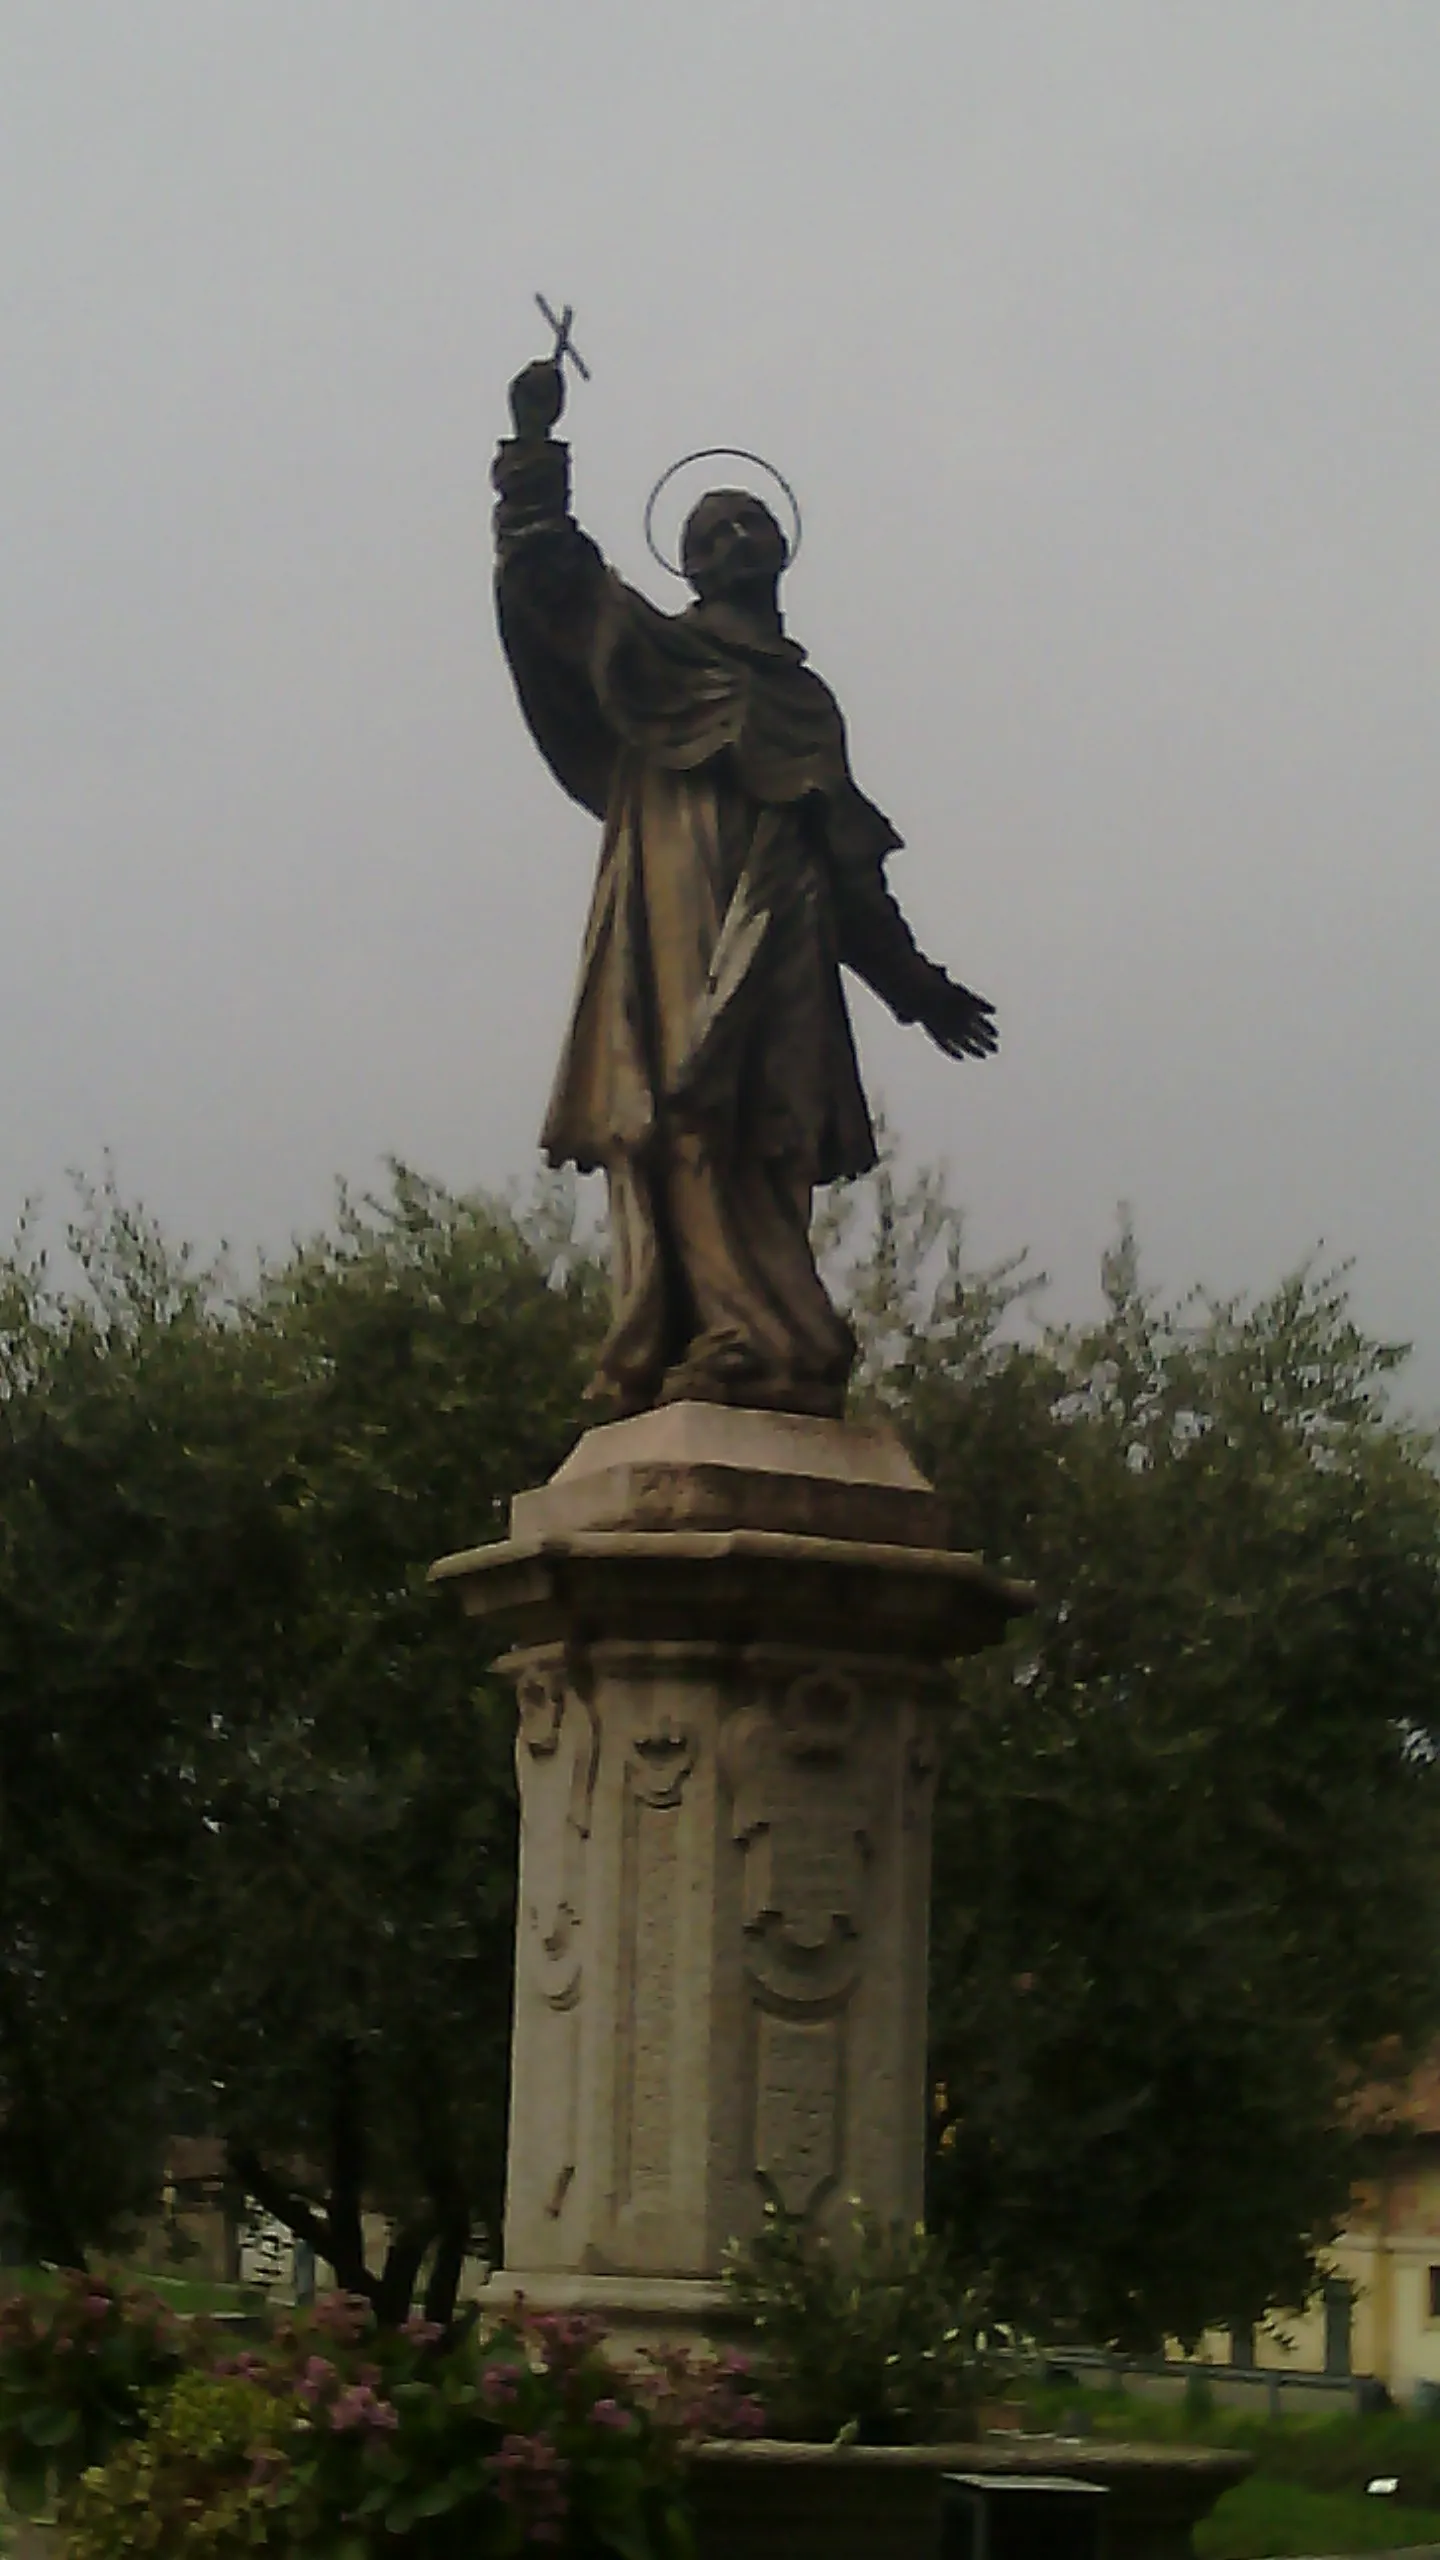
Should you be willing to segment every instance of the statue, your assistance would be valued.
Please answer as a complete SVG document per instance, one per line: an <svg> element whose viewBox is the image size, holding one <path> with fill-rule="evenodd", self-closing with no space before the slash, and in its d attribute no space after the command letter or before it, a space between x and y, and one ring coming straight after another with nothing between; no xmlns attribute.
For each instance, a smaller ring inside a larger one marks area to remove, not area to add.
<svg viewBox="0 0 1440 2560"><path fill-rule="evenodd" d="M569 447L551 435L564 406L563 356L578 364L565 311L552 357L527 366L510 386L513 428L495 458L498 625L525 719L560 785L605 826L571 1023L542 1135L547 1160L607 1174L612 1232L614 1315L594 1385L626 1413L685 1398L838 1417L856 1352L852 1331L825 1293L808 1239L814 1186L870 1169L876 1153L839 972L842 963L863 979L902 1022L918 1021L949 1057L985 1057L997 1047L992 1007L921 954L886 884L884 862L901 838L851 779L841 710L784 627L777 597L788 544L770 509L746 490L712 490L685 522L680 557L696 601L672 617L623 584L570 514Z"/></svg>

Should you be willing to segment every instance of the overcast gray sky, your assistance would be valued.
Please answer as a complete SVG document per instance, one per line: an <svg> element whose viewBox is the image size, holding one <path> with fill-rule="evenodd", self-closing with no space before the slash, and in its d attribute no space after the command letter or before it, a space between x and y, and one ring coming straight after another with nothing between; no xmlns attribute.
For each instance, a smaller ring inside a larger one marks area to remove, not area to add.
<svg viewBox="0 0 1440 2560"><path fill-rule="evenodd" d="M684 447L730 440L770 452L802 490L807 532L788 617L846 707L857 776L907 838L891 875L924 941L1000 1005L1005 1048L995 1064L957 1068L855 991L866 1075L915 1156L946 1156L985 1250L1031 1243L1067 1309L1087 1304L1117 1199L1130 1199L1157 1279L1261 1287L1317 1242L1358 1258L1364 1314L1419 1345L1412 1392L1440 1403L1440 1188L1434 1174L1440 944L1440 6L1415 0L531 0L0 0L0 559L0 832L7 888L0 954L0 1218L112 1147L124 1186L200 1238L279 1244L389 1149L458 1182L526 1173L568 1001L598 831L561 798L522 730L490 626L487 469L510 372L545 344L531 292L572 299L593 382L571 396L578 510L617 565L668 603L639 533L649 482Z"/></svg>

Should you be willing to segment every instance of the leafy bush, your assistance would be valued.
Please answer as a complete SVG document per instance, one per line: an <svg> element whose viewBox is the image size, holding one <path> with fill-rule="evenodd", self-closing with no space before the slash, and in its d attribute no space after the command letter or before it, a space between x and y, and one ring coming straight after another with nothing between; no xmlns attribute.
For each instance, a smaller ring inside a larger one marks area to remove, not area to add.
<svg viewBox="0 0 1440 2560"><path fill-rule="evenodd" d="M241 2345L206 2324L157 2333L153 2304L41 2305L11 2363L14 2391L0 2361L0 2429L7 2474L57 2492L72 2560L238 2560L238 2554L281 2549L346 2560L402 2541L418 2560L489 2560L547 2548L584 2560L688 2560L685 2455L698 2436L757 2431L765 2422L737 2359L706 2366L672 2355L640 2375L611 2365L593 2320L555 2317L445 2329L416 2315L399 2330L378 2327L366 2302L342 2295ZM108 2356L118 2378L104 2399L93 2381Z"/></svg>
<svg viewBox="0 0 1440 2560"><path fill-rule="evenodd" d="M105 2462L118 2445L144 2428L148 2396L174 2378L183 2363L182 2329L168 2309L148 2294L121 2295L97 2278L67 2276L48 2294L21 2293L0 2304L0 2468L12 2507L30 2515L56 2494L63 2500L86 2470Z"/></svg>
<svg viewBox="0 0 1440 2560"><path fill-rule="evenodd" d="M117 2446L107 2462L84 2473L70 2506L68 2547L92 2560L117 2560L134 2553L191 2554L191 2560L248 2552L279 2538L280 2516L272 2494L283 2473L278 2441L284 2424L279 2404L258 2381L184 2371L159 2400L149 2432Z"/></svg>
<svg viewBox="0 0 1440 2560"><path fill-rule="evenodd" d="M944 2248L920 2226L887 2225L857 2207L851 2230L838 2245L770 2206L763 2231L748 2247L731 2246L725 2276L732 2297L754 2324L758 2343L757 2383L774 2433L802 2440L901 2443L964 2437L974 2432L977 2403L989 2368L977 2344L978 2313L953 2274Z"/></svg>

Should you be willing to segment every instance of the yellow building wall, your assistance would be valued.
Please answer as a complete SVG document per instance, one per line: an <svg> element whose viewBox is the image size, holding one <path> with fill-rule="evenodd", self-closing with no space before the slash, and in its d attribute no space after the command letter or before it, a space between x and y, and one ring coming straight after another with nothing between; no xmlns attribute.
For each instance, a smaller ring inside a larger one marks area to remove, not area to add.
<svg viewBox="0 0 1440 2560"><path fill-rule="evenodd" d="M1327 2273L1345 2279L1352 2287L1351 2366L1356 2376L1375 2376L1403 2404L1424 2384L1440 2386L1440 2318L1431 2317L1432 2277L1440 2295L1440 2157L1420 2156L1390 2176L1357 2192L1352 2219L1323 2259ZM1256 2366L1265 2371L1320 2374L1324 2372L1326 2323L1323 2300L1318 2296L1300 2309L1275 2313L1256 2333ZM1231 2361L1230 2337L1224 2331L1208 2333L1199 2350L1204 2361L1221 2365Z"/></svg>

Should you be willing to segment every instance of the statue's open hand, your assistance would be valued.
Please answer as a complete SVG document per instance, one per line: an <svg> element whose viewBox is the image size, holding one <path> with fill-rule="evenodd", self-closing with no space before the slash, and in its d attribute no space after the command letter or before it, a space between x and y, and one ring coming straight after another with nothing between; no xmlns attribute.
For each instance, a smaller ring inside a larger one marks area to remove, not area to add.
<svg viewBox="0 0 1440 2560"><path fill-rule="evenodd" d="M509 402L516 436L527 439L539 439L547 437L564 410L565 388L560 366L551 359L545 358L530 363L514 378L509 387Z"/></svg>
<svg viewBox="0 0 1440 2560"><path fill-rule="evenodd" d="M995 1053L1000 1043L993 1004L954 980L938 965L926 962L922 982L915 988L916 1018L934 1041L948 1056L982 1058Z"/></svg>

